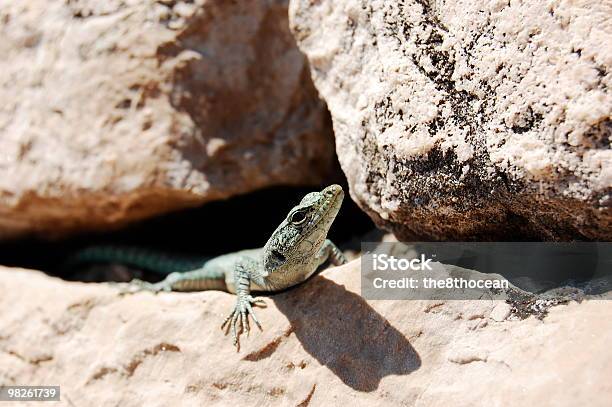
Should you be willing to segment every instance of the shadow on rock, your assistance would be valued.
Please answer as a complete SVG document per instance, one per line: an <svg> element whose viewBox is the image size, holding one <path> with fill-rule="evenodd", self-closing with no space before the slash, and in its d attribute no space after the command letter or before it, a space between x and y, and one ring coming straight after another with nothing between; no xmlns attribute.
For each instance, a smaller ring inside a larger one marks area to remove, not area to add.
<svg viewBox="0 0 612 407"><path fill-rule="evenodd" d="M321 276L316 276L307 283L272 298L279 310L285 314L290 321L293 331L307 352L332 371L347 385L356 390L368 392L376 390L381 379L388 375L406 375L421 367L420 357L402 333L396 329L383 317L379 314L360 296Z"/></svg>

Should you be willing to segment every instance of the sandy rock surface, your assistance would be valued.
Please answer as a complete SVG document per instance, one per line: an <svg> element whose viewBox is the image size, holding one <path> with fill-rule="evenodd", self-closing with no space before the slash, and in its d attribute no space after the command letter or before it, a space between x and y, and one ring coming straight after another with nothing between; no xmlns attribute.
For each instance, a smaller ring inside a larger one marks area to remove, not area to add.
<svg viewBox="0 0 612 407"><path fill-rule="evenodd" d="M328 174L333 158L333 137L327 111L312 84L306 63L288 28L287 1L226 2L222 1L180 1L10 0L0 2L0 137L0 237L30 232L63 233L73 230L103 228L182 207L191 206L272 185L318 183Z"/></svg>
<svg viewBox="0 0 612 407"><path fill-rule="evenodd" d="M537 2L529 1L429 1L411 0L398 2L375 0L291 0L290 22L298 44L308 57L316 86L331 110L340 163L349 180L352 196L379 223L403 238L452 239L500 239L515 237L555 240L574 238L612 240L612 152L610 148L612 100L612 3L595 0Z"/></svg>
<svg viewBox="0 0 612 407"><path fill-rule="evenodd" d="M118 297L116 289L100 284L68 283L34 271L2 268L0 274L0 381L4 384L60 384L65 406L158 406L179 405L312 405L349 404L353 405L468 406L480 405L607 406L612 398L612 350L612 302L601 300L585 300L551 308L547 318L511 320L505 302L477 301L365 301L359 294L360 284L359 261L341 267L331 269L300 287L267 298L268 308L257 311L265 330L242 339L242 350L237 354L228 338L223 336L218 326L234 304L234 296L222 292L149 294Z"/></svg>

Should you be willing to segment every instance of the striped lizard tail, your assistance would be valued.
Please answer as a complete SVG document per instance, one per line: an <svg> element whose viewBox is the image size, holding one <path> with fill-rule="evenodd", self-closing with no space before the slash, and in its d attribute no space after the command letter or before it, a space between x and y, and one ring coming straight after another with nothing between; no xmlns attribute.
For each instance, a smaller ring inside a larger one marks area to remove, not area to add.
<svg viewBox="0 0 612 407"><path fill-rule="evenodd" d="M153 250L135 247L119 246L110 246L92 246L79 251L67 259L62 268L70 270L80 267L87 264L122 264L142 269L162 275L167 275L173 272L183 272L193 270L201 267L208 259L203 257L199 258L191 258L171 255Z"/></svg>

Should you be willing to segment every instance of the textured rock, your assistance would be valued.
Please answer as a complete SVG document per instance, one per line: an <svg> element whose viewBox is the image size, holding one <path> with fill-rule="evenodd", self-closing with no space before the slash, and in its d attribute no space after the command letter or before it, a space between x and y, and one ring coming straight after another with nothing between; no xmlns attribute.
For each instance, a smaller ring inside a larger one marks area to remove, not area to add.
<svg viewBox="0 0 612 407"><path fill-rule="evenodd" d="M301 286L268 299L268 307L257 312L265 330L242 340L242 352L236 353L227 337L221 336L220 322L234 303L234 296L222 292L150 294L144 293L120 298L115 289L97 284L67 283L32 271L0 269L0 381L4 384L60 384L65 405L128 406L207 405L324 405L346 403L353 405L448 405L459 406L492 405L516 406L533 405L572 406L576 405L605 406L612 397L612 349L612 303L605 300L589 300L551 308L545 319L510 320L508 305L498 301L366 301L358 294L360 281L359 261L331 270Z"/></svg>
<svg viewBox="0 0 612 407"><path fill-rule="evenodd" d="M340 162L351 186L351 195L381 226L385 226L403 238L442 239L498 239L518 237L550 240L569 239L612 239L612 152L610 148L612 97L609 88L612 81L612 4L595 0L537 2L529 1L443 1L409 0L397 2L366 0L291 0L290 22L299 46L307 54L316 86L331 110Z"/></svg>
<svg viewBox="0 0 612 407"><path fill-rule="evenodd" d="M288 28L286 1L227 2L223 1L180 1L8 0L0 3L0 101L0 236L28 232L62 233L74 229L106 227L158 213L279 184L303 184L319 182L329 173L334 158L333 141L327 110L313 87L305 60Z"/></svg>

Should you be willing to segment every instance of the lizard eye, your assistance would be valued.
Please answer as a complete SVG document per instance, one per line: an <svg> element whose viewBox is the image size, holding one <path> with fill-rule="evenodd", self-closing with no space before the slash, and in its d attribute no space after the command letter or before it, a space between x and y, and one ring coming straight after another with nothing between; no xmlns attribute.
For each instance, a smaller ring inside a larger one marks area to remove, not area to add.
<svg viewBox="0 0 612 407"><path fill-rule="evenodd" d="M307 218L306 213L306 212L302 210L298 210L291 214L288 221L294 225L299 225L305 222Z"/></svg>

